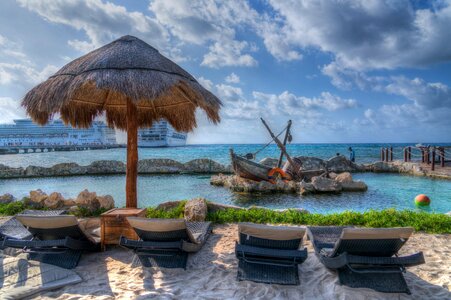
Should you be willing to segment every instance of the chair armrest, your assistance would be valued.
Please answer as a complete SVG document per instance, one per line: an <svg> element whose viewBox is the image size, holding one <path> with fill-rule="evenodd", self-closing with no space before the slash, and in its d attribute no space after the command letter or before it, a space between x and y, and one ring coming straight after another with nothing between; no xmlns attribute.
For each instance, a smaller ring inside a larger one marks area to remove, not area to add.
<svg viewBox="0 0 451 300"><path fill-rule="evenodd" d="M399 266L409 267L419 265L425 263L423 252L418 252L411 255L399 257L373 257L363 256L347 255L347 260L348 264L369 265L392 266Z"/></svg>
<svg viewBox="0 0 451 300"><path fill-rule="evenodd" d="M93 247L93 243L86 241L81 241L73 239L69 237L64 238L66 239L50 240L27 240L9 239L5 239L3 243L3 247L19 248L24 249L24 248L31 249L47 248L56 247L63 247L75 250L87 250Z"/></svg>
<svg viewBox="0 0 451 300"><path fill-rule="evenodd" d="M168 242L151 241L131 240L121 235L120 240L120 245L131 249L147 249L151 250L164 249L182 249L182 241Z"/></svg>
<svg viewBox="0 0 451 300"><path fill-rule="evenodd" d="M307 249L297 250L289 250L266 248L258 247L246 245L241 245L243 244L236 243L235 253L237 258L239 258L248 255L269 258L282 259L286 260L290 260L294 262L299 263L303 262L308 256Z"/></svg>

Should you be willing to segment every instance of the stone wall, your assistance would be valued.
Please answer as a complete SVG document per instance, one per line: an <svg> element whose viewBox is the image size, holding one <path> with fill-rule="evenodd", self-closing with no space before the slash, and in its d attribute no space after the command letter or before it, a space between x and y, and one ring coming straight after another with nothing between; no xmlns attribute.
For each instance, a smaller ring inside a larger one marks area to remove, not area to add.
<svg viewBox="0 0 451 300"><path fill-rule="evenodd" d="M73 176L88 175L98 175L125 174L126 166L124 162L111 160L93 161L90 165L82 166L75 163L63 163L57 164L51 167L31 166L24 168L13 168L0 164L0 179L15 178L38 177ZM150 159L140 160L138 164L138 174L169 174L192 173L232 173L231 166L225 166L209 159L204 158L202 159L197 159L184 163L169 159Z"/></svg>

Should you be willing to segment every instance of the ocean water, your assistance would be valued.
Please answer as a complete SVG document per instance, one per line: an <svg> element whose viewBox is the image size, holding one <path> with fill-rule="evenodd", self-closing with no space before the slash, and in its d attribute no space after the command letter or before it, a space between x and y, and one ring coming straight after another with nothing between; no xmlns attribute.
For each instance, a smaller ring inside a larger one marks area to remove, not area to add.
<svg viewBox="0 0 451 300"><path fill-rule="evenodd" d="M303 208L313 212L328 213L348 210L361 211L372 209L378 210L387 208L406 209L416 210L413 199L417 194L424 193L431 198L431 205L425 211L445 213L451 210L451 181L392 174L359 173L352 176L356 179L362 180L368 184L368 191L327 195L316 195L302 196L294 194L246 195L232 192L227 188L212 186L209 182L210 176L186 175L154 175L138 176L138 201L139 207L154 206L165 201L174 200L190 199L196 197L204 197L209 200L221 203L247 207L253 205L274 208ZM19 198L27 196L30 190L39 188L48 193L55 191L61 192L66 198L74 198L82 190L87 188L91 191L95 191L100 195L111 194L115 200L116 206L121 207L125 205L125 175L116 175L114 176L88 176L53 178L35 178L0 180L0 194L8 192Z"/></svg>
<svg viewBox="0 0 451 300"><path fill-rule="evenodd" d="M120 148L118 149L77 151L67 152L53 152L0 155L0 163L12 167L25 167L29 165L46 166L51 166L58 163L69 162L75 162L81 165L87 165L96 160L113 160L126 161L126 148ZM139 148L139 159L162 158L170 158L182 162L186 162L193 159L200 158L209 158L224 164L230 164L229 148L233 148L235 152L239 154L254 153L262 148L261 144L225 144L221 145L189 145L181 147L161 148ZM293 156L314 156L327 159L339 153L348 156L348 146L352 146L356 154L356 162L365 163L376 161L380 158L380 148L391 146L388 144L291 144L287 146L288 153ZM267 157L279 157L280 151L277 146L272 144L257 154L257 160ZM394 159L402 159L402 148L408 144L391 144L394 148ZM419 153L413 152L414 159Z"/></svg>
<svg viewBox="0 0 451 300"><path fill-rule="evenodd" d="M138 200L141 207L153 206L166 201L204 197L212 201L246 207L253 205L275 208L304 208L313 212L335 212L347 210L364 211L370 209L396 208L401 209L416 209L412 201L417 194L424 193L432 199L432 205L425 210L444 213L451 210L451 181L394 174L379 174L365 173L363 174L353 174L354 178L365 181L369 188L367 192L357 193L344 193L337 195L314 195L303 197L296 195L279 194L269 195L245 195L232 192L225 188L212 186L209 183L210 176L182 175L159 175L139 176L138 185ZM91 191L95 191L100 195L109 194L113 196L118 207L125 206L125 175L116 176L90 176L47 178L32 178L0 180L0 194L11 193L18 198L27 196L30 190L39 188L48 193L58 191L68 198L74 198L82 190L87 188ZM16 167L25 167L29 165L48 166L64 162L75 162L81 165L86 165L96 160L126 160L126 148L115 149L66 152L34 153L10 155L0 155L0 164ZM209 158L224 164L230 164L229 148L240 154L258 151L264 145L190 145L185 147L139 149L139 159L160 158L169 158L184 162L198 158ZM372 162L379 159L380 148L391 146L387 144L293 144L288 146L288 152L294 156L314 156L326 159L339 153L347 155L347 147L352 146L356 153L356 161L362 163ZM277 157L281 154L274 144L257 153L257 160L267 157ZM401 159L403 144L394 145L395 159Z"/></svg>

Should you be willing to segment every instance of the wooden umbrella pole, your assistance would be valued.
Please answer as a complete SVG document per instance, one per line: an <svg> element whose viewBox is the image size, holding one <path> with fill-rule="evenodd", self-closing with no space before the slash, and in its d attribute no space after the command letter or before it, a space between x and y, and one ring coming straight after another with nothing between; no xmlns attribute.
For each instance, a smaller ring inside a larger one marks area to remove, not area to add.
<svg viewBox="0 0 451 300"><path fill-rule="evenodd" d="M137 208L137 182L138 160L138 148L137 141L138 135L137 112L137 107L129 97L127 100L127 116L126 114L127 122L127 158L126 181L126 208Z"/></svg>

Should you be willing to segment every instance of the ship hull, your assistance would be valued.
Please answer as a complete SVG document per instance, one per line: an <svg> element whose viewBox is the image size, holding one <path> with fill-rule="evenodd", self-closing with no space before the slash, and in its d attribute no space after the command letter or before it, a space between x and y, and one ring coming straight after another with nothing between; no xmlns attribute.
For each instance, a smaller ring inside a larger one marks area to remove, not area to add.
<svg viewBox="0 0 451 300"><path fill-rule="evenodd" d="M249 179L255 181L268 181L269 179L268 174L271 168L246 159L237 155L231 150L231 155L232 167L235 174L243 178Z"/></svg>

